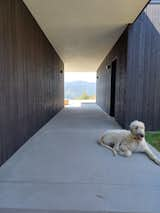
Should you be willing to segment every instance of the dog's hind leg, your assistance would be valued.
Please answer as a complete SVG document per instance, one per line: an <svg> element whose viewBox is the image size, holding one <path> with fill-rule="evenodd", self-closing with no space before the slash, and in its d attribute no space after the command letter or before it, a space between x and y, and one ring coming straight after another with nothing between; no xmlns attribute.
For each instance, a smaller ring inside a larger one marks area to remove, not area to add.
<svg viewBox="0 0 160 213"><path fill-rule="evenodd" d="M114 150L114 146L113 148L110 146L104 143L103 139L103 135L100 139L100 141L99 139L97 143L100 145L101 145L106 148L112 151L112 152L115 157L117 153L115 149Z"/></svg>
<svg viewBox="0 0 160 213"><path fill-rule="evenodd" d="M100 146L103 142L104 143L103 139L104 141L104 136L102 136L97 142Z"/></svg>
<svg viewBox="0 0 160 213"><path fill-rule="evenodd" d="M112 151L112 152L115 157L117 153L115 149L110 146L103 143L101 143L102 146Z"/></svg>

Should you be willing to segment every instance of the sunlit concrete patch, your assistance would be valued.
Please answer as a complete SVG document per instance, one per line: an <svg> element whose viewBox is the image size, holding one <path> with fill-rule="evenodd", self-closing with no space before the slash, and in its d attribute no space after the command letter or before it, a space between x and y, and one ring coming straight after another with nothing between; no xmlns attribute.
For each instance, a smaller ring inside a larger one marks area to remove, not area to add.
<svg viewBox="0 0 160 213"><path fill-rule="evenodd" d="M95 104L82 104L81 107L65 108L52 119L42 128L3 165L0 169L0 213L12 213L19 212L26 213L41 212L45 213L52 212L103 212L126 213L130 212L139 213L159 213L160 205L159 201L160 193L160 168L151 161L143 154L135 154L130 158L125 158L120 156L114 157L111 152L97 145L97 140L104 130L120 128L116 121L104 112ZM153 149L154 152L158 153Z"/></svg>

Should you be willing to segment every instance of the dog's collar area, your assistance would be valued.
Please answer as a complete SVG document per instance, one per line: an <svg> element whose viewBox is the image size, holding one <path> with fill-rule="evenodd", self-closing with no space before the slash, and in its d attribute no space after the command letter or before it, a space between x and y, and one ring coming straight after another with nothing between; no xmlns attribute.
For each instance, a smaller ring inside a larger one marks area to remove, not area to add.
<svg viewBox="0 0 160 213"><path fill-rule="evenodd" d="M131 139L135 140L137 143L141 142L143 140L141 139L137 136L135 136L131 135Z"/></svg>

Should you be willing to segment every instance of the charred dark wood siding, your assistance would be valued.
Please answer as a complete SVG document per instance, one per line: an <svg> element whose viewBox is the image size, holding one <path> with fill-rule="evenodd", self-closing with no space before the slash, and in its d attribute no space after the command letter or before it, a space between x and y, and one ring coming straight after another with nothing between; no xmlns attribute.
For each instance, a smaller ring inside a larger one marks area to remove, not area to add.
<svg viewBox="0 0 160 213"><path fill-rule="evenodd" d="M110 75L105 70L105 66L113 61L113 59L117 57L117 61L116 92L115 110L116 110L115 118L123 127L128 128L129 123L134 120L137 119L144 121L147 129L150 130L160 130L160 58L160 4L150 4L136 20L133 24L128 27L128 35L126 30L100 66L97 72L99 79L97 79L97 102L105 111L109 113L110 103Z"/></svg>
<svg viewBox="0 0 160 213"><path fill-rule="evenodd" d="M115 60L116 58L117 62L116 83L115 112L115 117L118 122L123 126L125 125L125 112L126 108L125 104L126 92L126 67L127 47L128 34L128 30L127 28L115 45L107 56L102 63L98 69L97 72L98 79L97 80L97 104L98 104L103 108L104 112L105 110L108 114L110 110L110 97L111 89L110 91L111 83L111 71L110 69L106 70L106 65L111 65L114 59Z"/></svg>
<svg viewBox="0 0 160 213"><path fill-rule="evenodd" d="M62 61L43 33L34 19L24 4L22 0L1 0L0 3L0 165L5 161L30 137L44 124L59 111L63 108L63 101L64 93L63 88L64 82L63 73L60 73L61 69L63 72L63 63Z"/></svg>
<svg viewBox="0 0 160 213"><path fill-rule="evenodd" d="M128 49L128 66L127 64L128 74L127 98L126 117L126 124L127 126L131 120L138 119L144 121L148 130L155 130L160 129L160 66L160 4L149 4L145 10L139 17L134 24L130 26L129 30Z"/></svg>

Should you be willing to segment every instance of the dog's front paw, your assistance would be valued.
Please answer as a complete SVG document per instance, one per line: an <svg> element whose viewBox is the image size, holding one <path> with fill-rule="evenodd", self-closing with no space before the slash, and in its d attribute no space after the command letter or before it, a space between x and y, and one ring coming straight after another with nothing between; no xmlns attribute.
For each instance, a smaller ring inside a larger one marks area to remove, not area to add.
<svg viewBox="0 0 160 213"><path fill-rule="evenodd" d="M160 160L158 159L157 158L156 163L159 167L160 165Z"/></svg>
<svg viewBox="0 0 160 213"><path fill-rule="evenodd" d="M156 158L154 158L153 160L159 167L160 165L160 159Z"/></svg>

